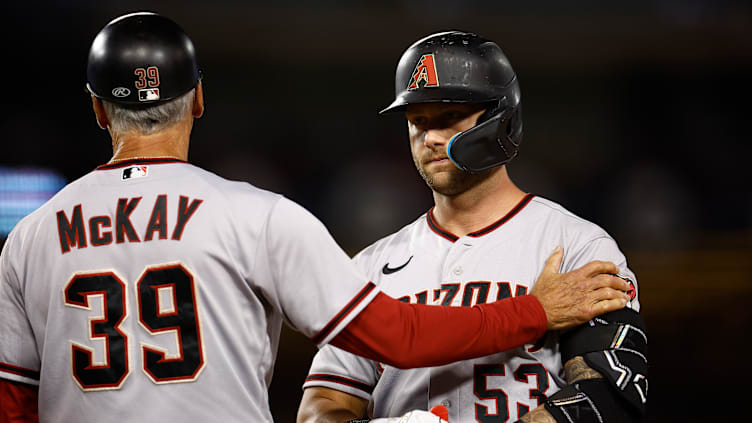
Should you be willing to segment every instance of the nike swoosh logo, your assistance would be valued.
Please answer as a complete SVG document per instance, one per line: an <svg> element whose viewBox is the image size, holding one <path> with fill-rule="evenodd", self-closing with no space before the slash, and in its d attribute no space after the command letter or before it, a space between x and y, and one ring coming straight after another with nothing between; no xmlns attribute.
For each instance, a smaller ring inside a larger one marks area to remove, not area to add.
<svg viewBox="0 0 752 423"><path fill-rule="evenodd" d="M382 273L386 275L396 272L402 269L409 264L409 263L413 257L412 255L405 263L397 267L393 268L389 267L389 263L387 262L382 269Z"/></svg>

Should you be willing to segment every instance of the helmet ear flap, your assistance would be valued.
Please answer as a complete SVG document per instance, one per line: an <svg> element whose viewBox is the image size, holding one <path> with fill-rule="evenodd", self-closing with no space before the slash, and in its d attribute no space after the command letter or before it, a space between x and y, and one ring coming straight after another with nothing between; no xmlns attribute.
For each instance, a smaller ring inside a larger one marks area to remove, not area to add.
<svg viewBox="0 0 752 423"><path fill-rule="evenodd" d="M458 133L450 139L447 148L448 157L460 169L473 173L479 173L506 164L517 155L522 135L522 122L520 116L520 108L504 107L503 99L497 104L501 105L501 110L495 109L495 113L489 118L482 119L494 109L490 108L478 119L479 123L467 131Z"/></svg>
<svg viewBox="0 0 752 423"><path fill-rule="evenodd" d="M506 161L506 152L497 141L502 121L502 114L498 114L466 131L458 133L450 139L447 148L448 157L457 167L468 172L477 173L498 166L502 161Z"/></svg>
<svg viewBox="0 0 752 423"><path fill-rule="evenodd" d="M475 125L479 125L485 122L491 118L497 115L504 109L506 104L505 97L499 98L501 99L491 101L486 103L485 112L479 116Z"/></svg>
<svg viewBox="0 0 752 423"><path fill-rule="evenodd" d="M518 105L513 111L508 119L505 120L505 125L504 132L500 133L500 137L505 136L515 148L515 156L517 148L519 148L522 139L523 127L521 113L521 105Z"/></svg>

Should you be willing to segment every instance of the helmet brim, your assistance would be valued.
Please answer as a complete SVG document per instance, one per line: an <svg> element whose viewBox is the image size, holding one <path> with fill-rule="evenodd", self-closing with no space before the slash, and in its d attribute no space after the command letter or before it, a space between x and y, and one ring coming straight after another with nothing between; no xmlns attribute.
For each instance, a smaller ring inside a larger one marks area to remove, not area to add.
<svg viewBox="0 0 752 423"><path fill-rule="evenodd" d="M380 115L405 111L407 106L411 104L436 103L456 103L463 104L486 103L497 100L501 97L487 92L479 92L462 88L450 87L452 88L432 89L424 89L412 91L405 91L398 96L391 104L379 112Z"/></svg>

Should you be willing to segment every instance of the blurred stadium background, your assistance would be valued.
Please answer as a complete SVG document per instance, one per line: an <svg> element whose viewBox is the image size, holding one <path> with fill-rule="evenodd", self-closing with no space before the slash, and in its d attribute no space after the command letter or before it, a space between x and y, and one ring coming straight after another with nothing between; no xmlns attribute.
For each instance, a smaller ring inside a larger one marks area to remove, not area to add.
<svg viewBox="0 0 752 423"><path fill-rule="evenodd" d="M650 335L650 422L699 422L737 416L745 407L747 381L743 373L751 344L744 333L752 319L752 191L749 173L752 54L752 3L740 0L687 0L611 2L395 0L382 1L280 0L273 2L229 0L119 1L50 0L43 2L15 2L3 18L2 114L0 118L0 224L8 226L37 200L110 159L108 133L98 130L84 86L87 51L94 34L111 19L125 12L150 9L178 21L194 40L204 74L207 114L195 125L190 161L217 173L285 194L318 215L350 254L409 222L431 206L431 195L411 165L404 121L395 115L377 119L376 112L393 98L393 73L401 51L420 37L442 29L469 29L499 42L521 78L526 133L520 157L510 164L510 173L523 189L562 203L572 211L606 228L619 241L639 279L641 300ZM301 385L316 347L299 335L285 330L269 401L278 422L294 421Z"/></svg>

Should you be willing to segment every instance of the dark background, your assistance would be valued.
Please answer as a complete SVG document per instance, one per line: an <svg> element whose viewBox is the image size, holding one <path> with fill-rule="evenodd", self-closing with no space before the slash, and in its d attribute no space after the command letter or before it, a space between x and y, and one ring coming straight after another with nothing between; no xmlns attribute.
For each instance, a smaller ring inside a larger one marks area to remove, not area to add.
<svg viewBox="0 0 752 423"><path fill-rule="evenodd" d="M411 163L404 120L397 116L378 118L376 112L393 98L393 71L403 50L417 39L438 30L459 29L476 32L500 43L520 77L524 108L525 137L520 156L508 166L511 176L525 190L559 202L577 214L606 228L617 239L639 278L641 300L650 335L650 421L700 422L734 416L746 407L747 325L752 319L749 296L752 291L752 200L749 171L749 126L752 67L752 5L742 0L582 2L470 0L316 1L102 1L59 1L13 3L2 18L2 98L0 167L49 166L73 180L110 159L109 135L98 129L84 88L87 51L95 33L112 18L129 11L152 10L178 21L194 40L205 77L206 115L196 123L189 160L212 171L285 194L317 215L350 254L402 226L430 208L433 199ZM285 330L271 393L271 406L278 422L293 421L302 383L315 347L298 334Z"/></svg>

